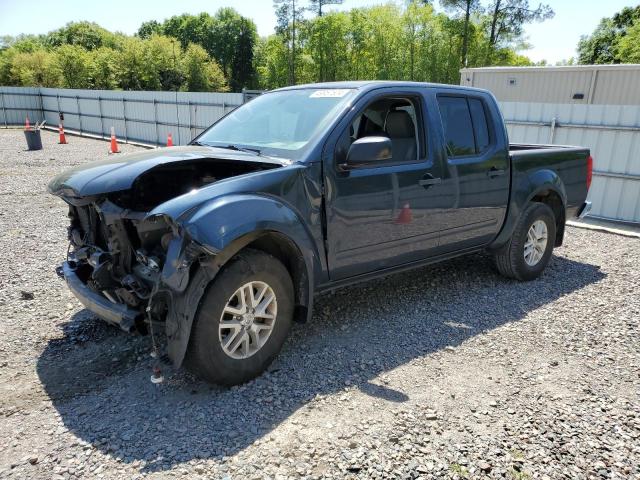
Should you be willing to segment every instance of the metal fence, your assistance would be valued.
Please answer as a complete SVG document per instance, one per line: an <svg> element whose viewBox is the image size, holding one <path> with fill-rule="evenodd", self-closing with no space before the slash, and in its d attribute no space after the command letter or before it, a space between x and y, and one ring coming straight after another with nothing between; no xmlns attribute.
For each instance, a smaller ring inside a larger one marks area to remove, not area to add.
<svg viewBox="0 0 640 480"><path fill-rule="evenodd" d="M185 144L214 122L260 92L226 93L123 91L8 87L0 87L0 126L23 125L27 115L32 123L45 120L50 127L57 127L62 113L65 129L79 133L107 137L113 126L117 136L125 141L154 145L164 145L170 132L175 144Z"/></svg>
<svg viewBox="0 0 640 480"><path fill-rule="evenodd" d="M517 143L542 143L584 146L590 148L594 161L594 175L589 197L593 204L591 216L614 220L640 223L640 105L592 105L508 102L501 102L500 106L509 132L510 141Z"/></svg>

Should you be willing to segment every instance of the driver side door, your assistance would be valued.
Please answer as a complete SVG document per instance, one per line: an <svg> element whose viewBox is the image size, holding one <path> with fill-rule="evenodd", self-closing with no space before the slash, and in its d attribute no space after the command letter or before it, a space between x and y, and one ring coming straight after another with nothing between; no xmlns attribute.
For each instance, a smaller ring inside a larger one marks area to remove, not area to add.
<svg viewBox="0 0 640 480"><path fill-rule="evenodd" d="M385 89L384 93L371 94L360 101L333 133L324 154L325 209L326 213L328 266L331 280L339 280L427 258L434 252L438 244L438 223L440 167L428 153L425 123L425 101L420 91L402 89ZM346 166L346 157L352 142L364 136L386 136L392 141L392 160L378 163L372 162L354 167Z"/></svg>

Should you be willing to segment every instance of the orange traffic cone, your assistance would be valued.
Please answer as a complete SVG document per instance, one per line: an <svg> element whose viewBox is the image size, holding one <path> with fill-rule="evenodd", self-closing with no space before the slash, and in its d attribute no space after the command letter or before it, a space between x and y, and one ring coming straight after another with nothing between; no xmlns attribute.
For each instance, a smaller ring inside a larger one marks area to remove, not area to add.
<svg viewBox="0 0 640 480"><path fill-rule="evenodd" d="M404 205L395 221L396 224L410 224L412 221L412 213L410 207L408 203Z"/></svg>
<svg viewBox="0 0 640 480"><path fill-rule="evenodd" d="M31 126L30 128L30 123L29 118L30 117L26 116L25 125L25 130L30 130Z"/></svg>
<svg viewBox="0 0 640 480"><path fill-rule="evenodd" d="M168 133L167 142L167 147L171 147L173 146L172 135L171 133Z"/></svg>
<svg viewBox="0 0 640 480"><path fill-rule="evenodd" d="M67 144L67 143L63 127L62 123L60 123L59 126L59 144Z"/></svg>
<svg viewBox="0 0 640 480"><path fill-rule="evenodd" d="M120 153L115 133L115 129L112 125L111 130L110 149L110 153Z"/></svg>

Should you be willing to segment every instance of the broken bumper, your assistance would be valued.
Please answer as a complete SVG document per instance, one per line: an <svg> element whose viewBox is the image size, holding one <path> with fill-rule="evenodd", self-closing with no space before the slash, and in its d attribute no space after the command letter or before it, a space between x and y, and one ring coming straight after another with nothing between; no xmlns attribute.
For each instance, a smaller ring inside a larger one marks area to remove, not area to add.
<svg viewBox="0 0 640 480"><path fill-rule="evenodd" d="M135 319L141 315L139 311L130 308L124 304L114 303L98 293L90 289L78 276L75 272L75 270L69 262L64 262L61 267L61 271L68 286L71 291L82 304L86 308L102 319L110 323L115 324L127 332L132 332L135 328Z"/></svg>

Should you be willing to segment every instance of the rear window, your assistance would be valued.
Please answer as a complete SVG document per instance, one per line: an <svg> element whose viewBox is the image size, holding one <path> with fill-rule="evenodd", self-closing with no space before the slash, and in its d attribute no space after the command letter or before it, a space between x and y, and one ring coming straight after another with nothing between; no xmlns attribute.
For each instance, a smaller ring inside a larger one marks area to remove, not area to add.
<svg viewBox="0 0 640 480"><path fill-rule="evenodd" d="M489 136L488 126L484 108L481 100L469 98L468 100L475 134L476 148L476 153L480 153L484 151L488 148L490 143Z"/></svg>
<svg viewBox="0 0 640 480"><path fill-rule="evenodd" d="M470 114L466 99L462 97L439 97L438 99L440 114L444 130L446 146L449 156L460 156L475 154L475 146L472 123Z"/></svg>
<svg viewBox="0 0 640 480"><path fill-rule="evenodd" d="M485 110L482 101L478 99L462 97L440 96L438 101L441 119L444 131L447 152L450 157L464 156L478 154L486 150L490 144L490 135Z"/></svg>

